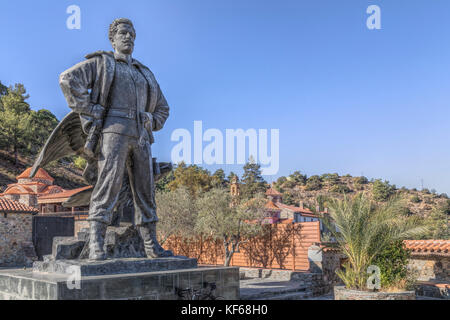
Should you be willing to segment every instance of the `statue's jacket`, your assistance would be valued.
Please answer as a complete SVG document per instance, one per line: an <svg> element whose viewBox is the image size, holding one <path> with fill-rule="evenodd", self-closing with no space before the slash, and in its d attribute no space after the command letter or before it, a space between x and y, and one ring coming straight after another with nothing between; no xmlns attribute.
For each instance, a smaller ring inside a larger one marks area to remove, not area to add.
<svg viewBox="0 0 450 320"><path fill-rule="evenodd" d="M88 115L93 105L98 104L107 108L109 94L114 80L116 61L112 52L99 51L86 56L86 60L63 72L60 76L60 85L69 106L73 111L64 117L52 133L41 151L32 168L31 176L35 175L38 169L56 160L73 155L81 156L88 160L88 164L83 173L84 179L90 184L95 184L97 179L97 170L96 159L89 158L84 151L89 126L92 122L92 117ZM136 66L148 82L148 100L144 112L151 113L153 120L152 127L149 133L150 143L153 143L153 136L151 131L157 131L161 129L169 115L169 107L152 72L137 60L133 59L132 63Z"/></svg>
<svg viewBox="0 0 450 320"><path fill-rule="evenodd" d="M113 82L117 63L112 52L99 51L86 56L87 60L80 63L63 72L60 76L60 85L69 106L72 110L80 115L80 120L85 133L92 122L90 111L93 105L97 104L107 108L109 103L108 99ZM162 128L169 114L169 108L166 100L152 72L145 66L133 58L132 63L146 79L149 89L147 103L144 110L137 110L138 114L137 122L139 119L139 112L146 112L151 113L153 120L152 127L149 133L150 143L154 143L152 131L157 131Z"/></svg>

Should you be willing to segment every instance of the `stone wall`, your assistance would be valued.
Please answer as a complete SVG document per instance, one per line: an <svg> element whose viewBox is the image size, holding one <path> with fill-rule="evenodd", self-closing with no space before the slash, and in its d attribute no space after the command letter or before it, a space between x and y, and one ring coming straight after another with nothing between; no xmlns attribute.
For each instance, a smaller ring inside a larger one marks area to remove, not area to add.
<svg viewBox="0 0 450 320"><path fill-rule="evenodd" d="M440 256L428 256L412 255L408 265L409 269L416 273L418 281L435 281L450 282L450 257Z"/></svg>
<svg viewBox="0 0 450 320"><path fill-rule="evenodd" d="M10 213L6 214L2 213L0 216L0 267L27 266L31 266L32 262L37 259L32 240L32 214L17 213Z"/></svg>
<svg viewBox="0 0 450 320"><path fill-rule="evenodd" d="M310 272L322 274L322 285L324 293L331 292L334 286L337 285L342 284L342 282L337 275L336 272L340 268L345 257L344 255L335 250L325 249L317 245L312 245L308 250L308 256L310 267Z"/></svg>
<svg viewBox="0 0 450 320"><path fill-rule="evenodd" d="M323 253L323 270L322 268L324 284L326 284L328 292L331 292L334 286L342 284L342 281L335 272L340 269L342 264L346 257L342 254L336 251L330 250Z"/></svg>
<svg viewBox="0 0 450 320"><path fill-rule="evenodd" d="M443 299L450 299L450 257L445 255L419 254L412 254L408 267L414 273L417 280L416 291L417 295Z"/></svg>

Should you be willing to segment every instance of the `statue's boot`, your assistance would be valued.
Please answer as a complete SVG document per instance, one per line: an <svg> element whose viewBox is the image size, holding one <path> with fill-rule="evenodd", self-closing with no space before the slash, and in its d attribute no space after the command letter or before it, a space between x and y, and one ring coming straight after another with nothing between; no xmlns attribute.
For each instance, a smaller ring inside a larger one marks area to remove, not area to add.
<svg viewBox="0 0 450 320"><path fill-rule="evenodd" d="M149 258L168 257L173 256L173 251L163 249L158 242L156 236L156 223L145 223L139 227L139 232L141 236L144 243L144 246L147 257Z"/></svg>
<svg viewBox="0 0 450 320"><path fill-rule="evenodd" d="M106 260L106 255L104 251L104 241L107 229L107 225L104 223L96 221L90 221L90 225L89 258L91 260Z"/></svg>

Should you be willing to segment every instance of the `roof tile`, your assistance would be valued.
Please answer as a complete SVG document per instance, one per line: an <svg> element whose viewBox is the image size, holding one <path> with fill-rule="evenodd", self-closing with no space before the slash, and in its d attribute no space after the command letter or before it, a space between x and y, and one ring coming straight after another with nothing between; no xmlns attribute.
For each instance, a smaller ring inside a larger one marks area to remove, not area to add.
<svg viewBox="0 0 450 320"><path fill-rule="evenodd" d="M441 255L450 256L450 240L404 240L405 247L410 250L413 255L416 254L426 255L429 254L436 254Z"/></svg>
<svg viewBox="0 0 450 320"><path fill-rule="evenodd" d="M265 194L271 196L281 196L282 194L276 190L271 186L266 192Z"/></svg>
<svg viewBox="0 0 450 320"><path fill-rule="evenodd" d="M42 179L47 180L54 181L54 180L44 169L40 168L39 168L36 174L33 178ZM17 181L19 179L25 179L30 178L31 169L33 169L30 167L28 168L18 176L16 177Z"/></svg>
<svg viewBox="0 0 450 320"><path fill-rule="evenodd" d="M93 188L92 186L86 186L79 188L70 190L66 190L62 192L46 194L45 195L39 196L39 200L46 199L54 199L67 198L72 196L82 191Z"/></svg>
<svg viewBox="0 0 450 320"><path fill-rule="evenodd" d="M0 198L0 212L7 213L38 213L38 211L36 208L25 205L16 201L11 200L3 198Z"/></svg>

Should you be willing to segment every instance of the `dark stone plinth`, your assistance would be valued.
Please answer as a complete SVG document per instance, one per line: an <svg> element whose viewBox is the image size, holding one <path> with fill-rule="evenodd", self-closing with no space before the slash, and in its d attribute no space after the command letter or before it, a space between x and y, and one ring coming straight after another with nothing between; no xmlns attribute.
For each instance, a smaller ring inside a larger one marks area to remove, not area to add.
<svg viewBox="0 0 450 320"><path fill-rule="evenodd" d="M73 279L69 275L39 273L21 269L0 270L0 300L127 300L177 300L181 299L176 292L176 288L183 289L189 288L196 289L201 289L205 283L215 283L217 288L214 294L228 300L234 300L239 299L239 267L213 267L209 268L200 268L152 272L91 276L81 276L78 287L74 287Z"/></svg>
<svg viewBox="0 0 450 320"><path fill-rule="evenodd" d="M160 271L184 269L197 268L197 259L180 256L174 256L176 257L158 258L153 259L145 258L111 259L102 261L84 260L54 260L38 261L33 264L33 271L43 273L70 274L74 273L74 266L79 268L81 276L111 275L116 274L136 273Z"/></svg>
<svg viewBox="0 0 450 320"><path fill-rule="evenodd" d="M136 228L132 225L123 225L119 227L108 227L105 238L104 249L106 256L111 259L126 258L145 258L146 256L143 242ZM89 252L88 248L89 244L89 229L84 229L78 233L76 237L56 237L53 239L52 254L52 260L60 260L87 259L89 256Z"/></svg>
<svg viewBox="0 0 450 320"><path fill-rule="evenodd" d="M83 249L85 244L85 241L78 240L70 237L54 237L52 247L52 255L53 259L57 260L62 259L75 259L79 256Z"/></svg>

